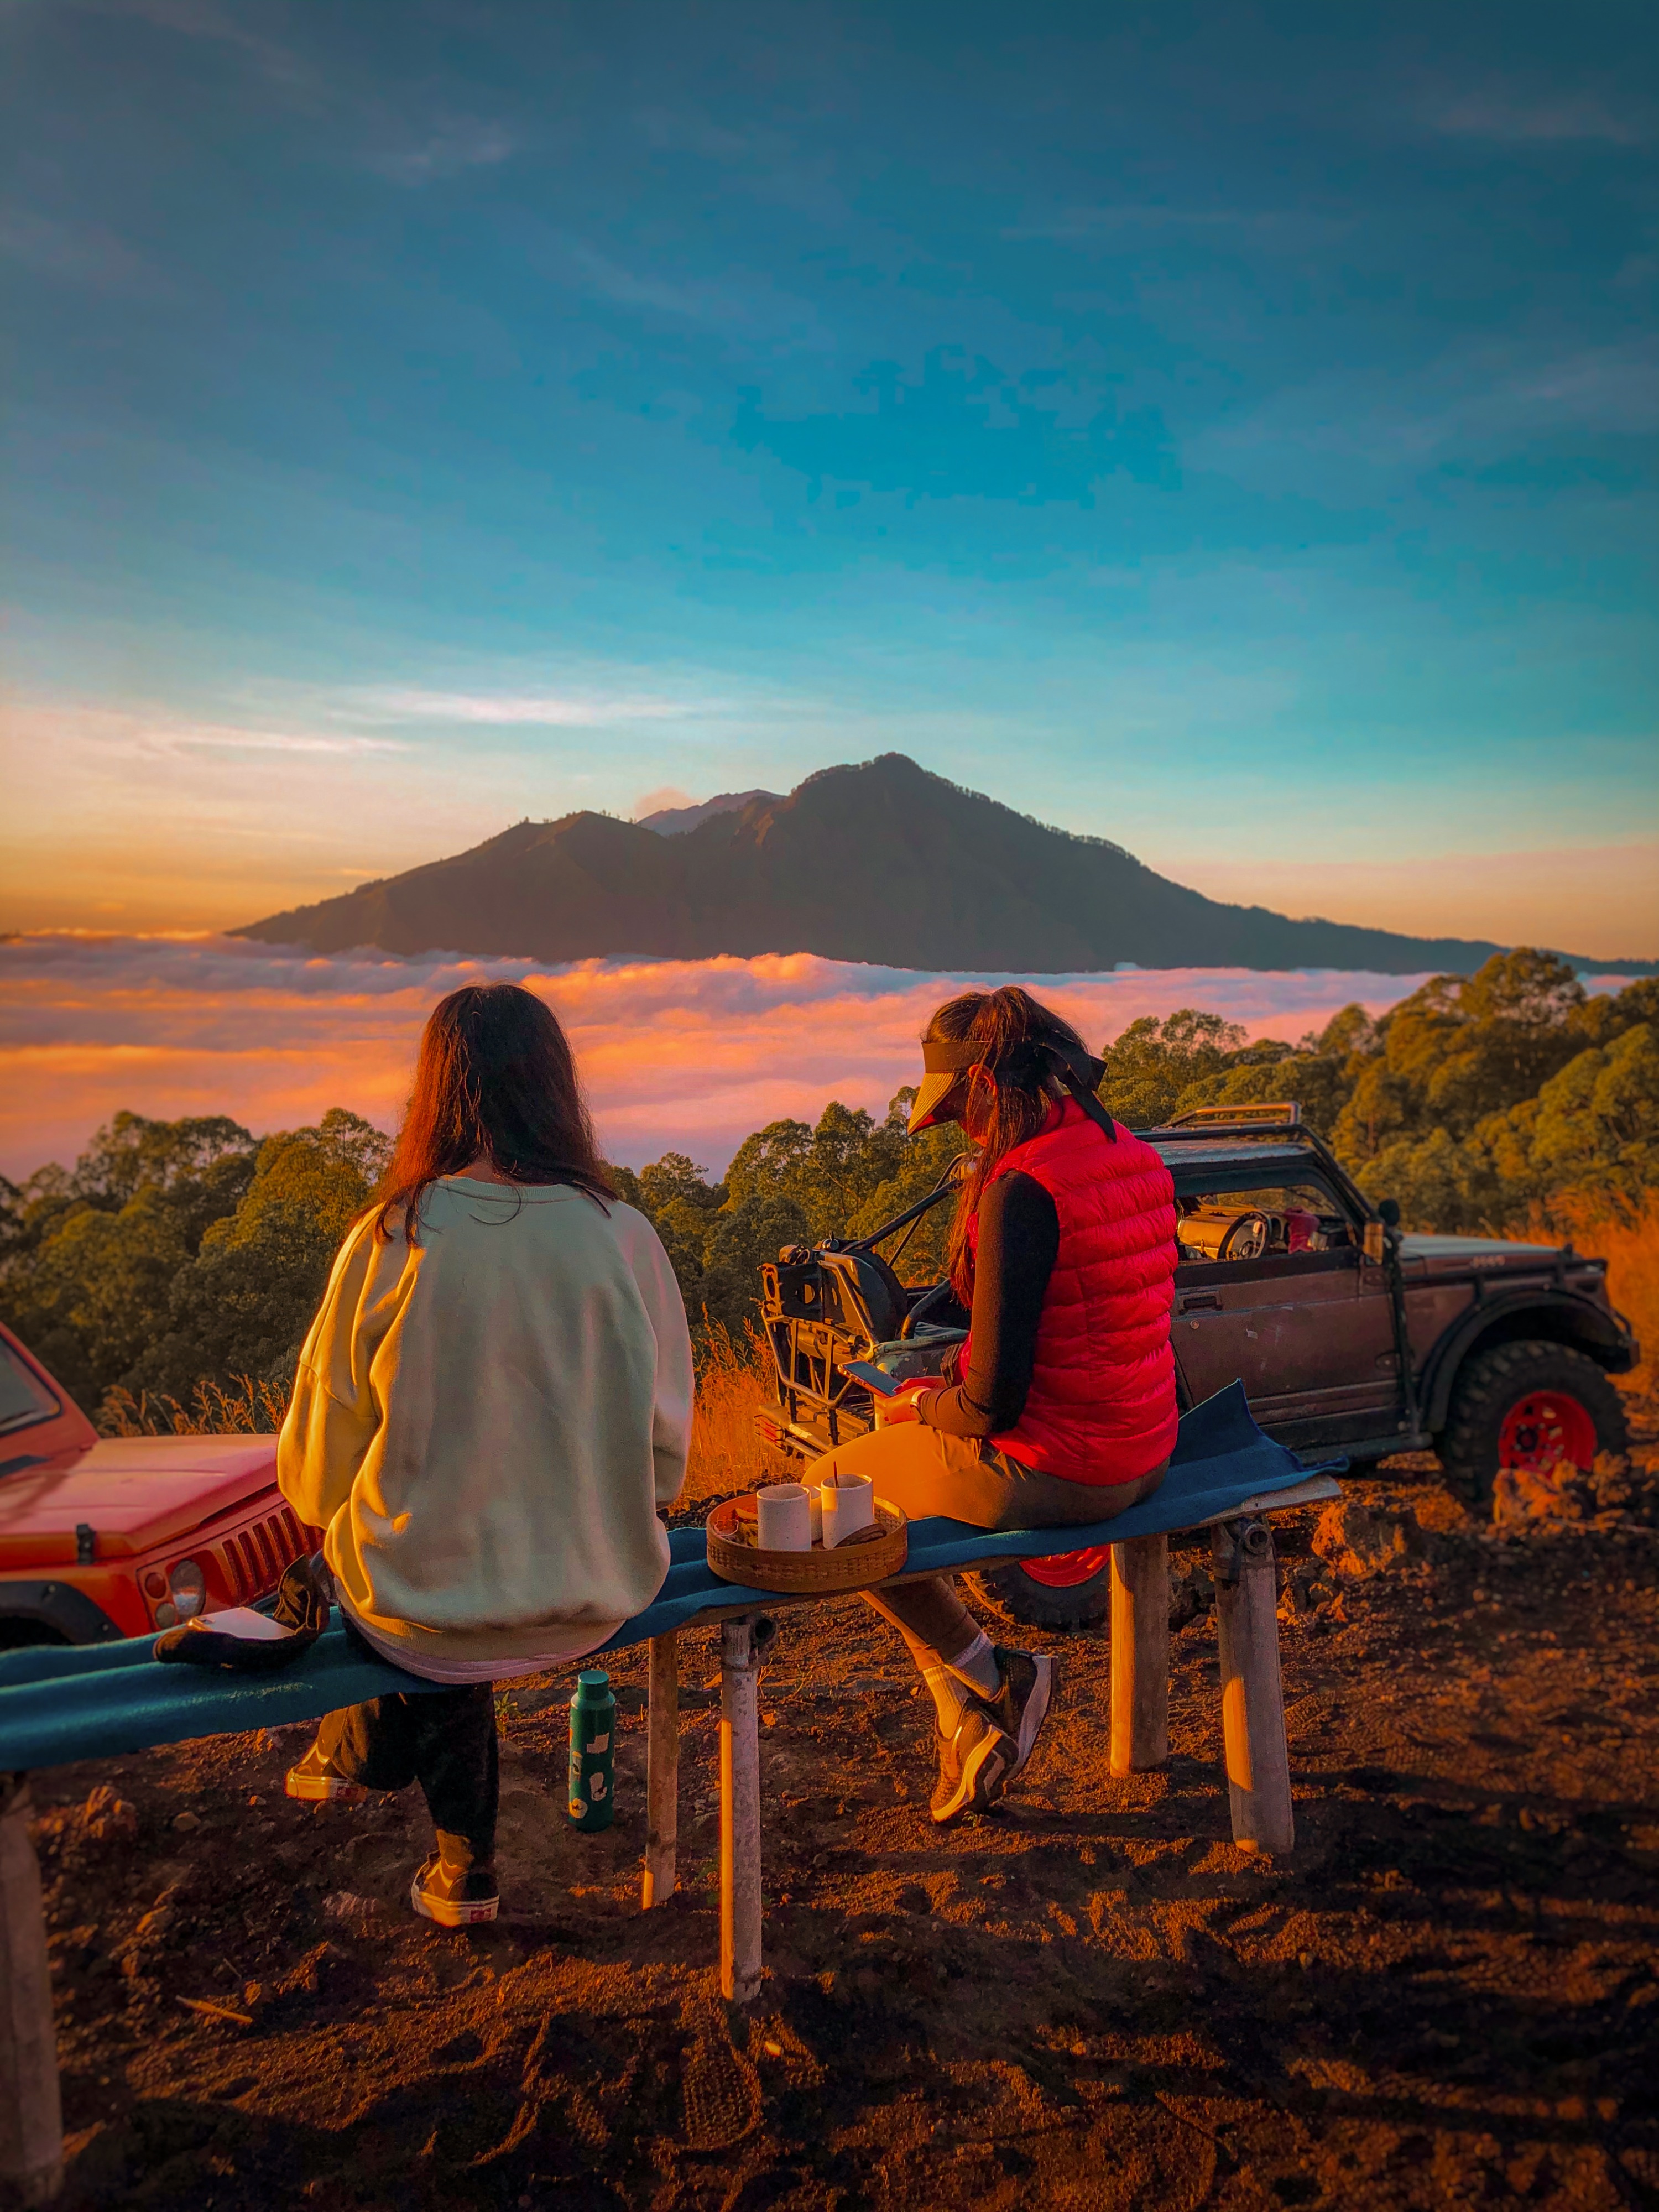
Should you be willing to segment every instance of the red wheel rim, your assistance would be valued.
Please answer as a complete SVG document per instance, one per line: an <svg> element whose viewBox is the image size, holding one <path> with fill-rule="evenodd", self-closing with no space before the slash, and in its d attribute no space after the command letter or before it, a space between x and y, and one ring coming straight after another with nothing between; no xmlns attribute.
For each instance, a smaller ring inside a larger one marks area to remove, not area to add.
<svg viewBox="0 0 1659 2212"><path fill-rule="evenodd" d="M1515 1402L1504 1419L1498 1439L1499 1468L1545 1474L1564 1459L1585 1473L1591 1469L1598 1447L1594 1419L1586 1407L1575 1397L1562 1392L1538 1390Z"/></svg>
<svg viewBox="0 0 1659 2212"><path fill-rule="evenodd" d="M1043 1587L1056 1589L1074 1588L1093 1579L1109 1565L1110 1546L1097 1546L1067 1554L1054 1555L1021 1563L1029 1577Z"/></svg>

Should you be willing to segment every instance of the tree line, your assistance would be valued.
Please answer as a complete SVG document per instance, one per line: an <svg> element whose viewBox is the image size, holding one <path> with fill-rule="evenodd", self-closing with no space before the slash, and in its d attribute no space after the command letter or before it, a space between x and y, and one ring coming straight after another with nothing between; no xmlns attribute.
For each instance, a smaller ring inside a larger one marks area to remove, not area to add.
<svg viewBox="0 0 1659 2212"><path fill-rule="evenodd" d="M1194 1107L1295 1099L1370 1196L1396 1198L1407 1229L1513 1231L1550 1206L1633 1209L1659 1182L1659 980L1592 997L1558 957L1524 949L1493 957L1473 977L1438 976L1376 1021L1355 1004L1296 1043L1255 1039L1216 1014L1189 1009L1133 1022L1105 1049L1102 1099L1130 1127L1149 1127ZM0 1180L0 1316L89 1408L114 1389L187 1400L201 1382L228 1387L246 1376L283 1391L342 1236L369 1201L390 1152L389 1139L356 1115L336 1108L315 1126L260 1139L223 1115L162 1121L118 1113L70 1169L51 1164L18 1185ZM911 1091L901 1090L882 1120L832 1100L815 1124L781 1119L747 1137L719 1180L676 1152L639 1170L613 1170L621 1194L650 1217L663 1239L700 1337L721 1328L738 1336L753 1313L759 1266L786 1245L867 1232L935 1186L963 1141L952 1127L906 1135ZM900 1273L915 1282L941 1273L949 1205L924 1218L904 1251Z"/></svg>

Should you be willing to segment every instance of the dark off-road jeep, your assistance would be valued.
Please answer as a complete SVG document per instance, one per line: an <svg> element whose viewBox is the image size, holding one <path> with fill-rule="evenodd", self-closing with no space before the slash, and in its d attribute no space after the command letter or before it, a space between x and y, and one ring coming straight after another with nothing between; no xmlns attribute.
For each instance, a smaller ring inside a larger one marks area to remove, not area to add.
<svg viewBox="0 0 1659 2212"><path fill-rule="evenodd" d="M1392 1200L1372 1206L1291 1103L1248 1109L1204 1109L1142 1133L1171 1168L1179 1215L1172 1334L1183 1407L1241 1378L1261 1426L1291 1449L1369 1459L1422 1449L1437 1453L1448 1483L1472 1506L1487 1511L1498 1468L1547 1469L1565 1460L1588 1471L1597 1453L1626 1449L1624 1412L1609 1376L1630 1370L1638 1357L1632 1330L1607 1300L1605 1263L1563 1248L1473 1237L1401 1234ZM775 1362L778 1396L756 1413L763 1437L800 1462L872 1426L872 1397L846 1370L849 1360L871 1361L898 1379L936 1371L968 1321L945 1285L905 1287L877 1248L951 1194L951 1178L868 1237L790 1249L763 1269L763 1318ZM1054 1627L1092 1626L1109 1608L1108 1554L1103 1548L996 1571L983 1592L1021 1620Z"/></svg>

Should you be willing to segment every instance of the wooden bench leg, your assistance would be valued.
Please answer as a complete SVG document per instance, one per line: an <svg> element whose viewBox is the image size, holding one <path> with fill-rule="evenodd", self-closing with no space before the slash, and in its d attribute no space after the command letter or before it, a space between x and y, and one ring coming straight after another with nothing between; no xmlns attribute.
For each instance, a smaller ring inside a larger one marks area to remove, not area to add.
<svg viewBox="0 0 1659 2212"><path fill-rule="evenodd" d="M1294 1833L1279 1655L1274 1553L1271 1530L1262 1520L1226 1523L1213 1531L1212 1554L1216 1583L1224 1741L1234 1840L1243 1850L1281 1854L1293 1849Z"/></svg>
<svg viewBox="0 0 1659 2212"><path fill-rule="evenodd" d="M756 1641L751 1620L724 1622L721 1631L720 1815L720 1978L723 1996L739 2005L750 2002L759 1991L762 1967L761 1833Z"/></svg>
<svg viewBox="0 0 1659 2212"><path fill-rule="evenodd" d="M1115 1776L1147 1771L1163 1765L1168 1760L1169 1621L1168 1536L1156 1534L1114 1544L1110 1549L1110 1768Z"/></svg>
<svg viewBox="0 0 1659 2212"><path fill-rule="evenodd" d="M648 1640L647 1778L647 1830L642 1887L642 1910L665 1903L677 1887L678 1726L678 1637L673 1632Z"/></svg>
<svg viewBox="0 0 1659 2212"><path fill-rule="evenodd" d="M41 1888L36 1854L27 1826L30 1802L25 1777L0 1774L0 2184L9 2184L26 2206L46 2205L59 2193L63 2179L63 2134L53 2014Z"/></svg>

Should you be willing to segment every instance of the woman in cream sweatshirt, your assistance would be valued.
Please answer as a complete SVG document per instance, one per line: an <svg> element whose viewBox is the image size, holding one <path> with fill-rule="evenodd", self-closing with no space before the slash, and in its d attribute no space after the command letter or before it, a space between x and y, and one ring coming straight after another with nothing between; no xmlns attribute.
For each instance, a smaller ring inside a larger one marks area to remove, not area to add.
<svg viewBox="0 0 1659 2212"><path fill-rule="evenodd" d="M684 1480L692 1415L693 1370L684 1304L652 1224L613 1195L594 1146L569 1046L549 1009L517 985L469 986L442 1000L426 1024L410 1105L379 1204L349 1234L304 1347L277 1455L280 1487L301 1520L325 1529L325 1553L350 1634L406 1670L447 1688L376 1699L330 1716L286 1784L289 1796L314 1802L422 1784L437 1831L438 1851L415 1873L410 1898L417 1912L450 1926L495 1917L498 1901L493 1861L497 1794L494 1682L560 1666L597 1648L657 1595L670 1560L659 1509L672 1503Z"/></svg>

